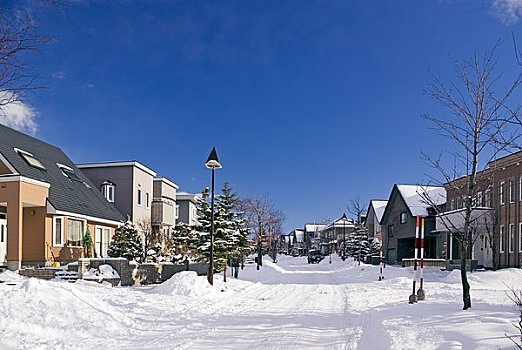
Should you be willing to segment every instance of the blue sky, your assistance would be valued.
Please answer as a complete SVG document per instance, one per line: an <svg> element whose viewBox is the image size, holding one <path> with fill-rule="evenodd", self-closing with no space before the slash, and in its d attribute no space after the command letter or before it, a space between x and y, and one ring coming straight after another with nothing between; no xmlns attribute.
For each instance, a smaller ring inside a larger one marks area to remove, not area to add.
<svg viewBox="0 0 522 350"><path fill-rule="evenodd" d="M110 4L100 1L66 1L59 9L51 8L38 15L38 22L53 39L31 60L48 87L27 101L38 116L36 136L60 147L76 162L120 160L137 160L176 182L182 191L197 192L210 183L210 173L203 164L212 146L216 146L224 166L216 175L219 186L226 180L242 195L268 195L286 214L285 228L289 230L307 223L342 216L349 199L358 195L364 200L387 199L394 183L417 183L425 181L430 170L420 160L420 150L433 154L445 150L446 144L419 115L441 110L422 93L431 69L444 77L452 77L451 58L465 59L491 48L498 38L504 41L497 53L499 68L508 76L517 71L511 41L511 32L522 41L522 32L518 19L522 6L519 1L298 1L117 1Z"/></svg>

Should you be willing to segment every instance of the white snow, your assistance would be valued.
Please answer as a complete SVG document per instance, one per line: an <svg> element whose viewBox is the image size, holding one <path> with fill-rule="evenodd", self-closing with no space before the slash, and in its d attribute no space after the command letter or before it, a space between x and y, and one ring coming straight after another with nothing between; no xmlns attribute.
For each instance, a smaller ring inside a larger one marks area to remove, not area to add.
<svg viewBox="0 0 522 350"><path fill-rule="evenodd" d="M113 269L110 265L105 264L101 264L97 269L93 268L89 269L90 270L83 274L83 279L90 280L102 281L107 279L111 279L120 278L120 277L117 271Z"/></svg>
<svg viewBox="0 0 522 350"><path fill-rule="evenodd" d="M370 203L371 207L372 205L378 222L380 223L388 202L387 200L371 200Z"/></svg>
<svg viewBox="0 0 522 350"><path fill-rule="evenodd" d="M446 191L444 187L416 185L397 185L398 189L410 210L412 215L424 217L428 216L427 208L431 207L434 205L440 205L446 203Z"/></svg>
<svg viewBox="0 0 522 350"><path fill-rule="evenodd" d="M337 256L332 256L332 265L326 259L318 264L306 264L306 257L279 256L277 265L265 256L263 265L258 272L255 264L247 264L237 280L228 275L226 285L221 274L214 275L215 286L208 285L205 277L189 272L178 273L161 285L141 287L111 287L81 280L73 284L61 281L46 281L15 276L10 272L0 274L0 281L9 280L9 284L0 282L0 349L300 349L513 349L513 344L504 334L517 334L514 325L519 314L506 293L510 287L522 290L522 270L479 271L469 274L473 304L471 309L462 311L460 271L449 272L426 268L425 275L427 300L414 305L408 305L408 297L411 292L413 270L389 266L385 270L385 280L378 282L379 266L358 265L350 259L343 263Z"/></svg>

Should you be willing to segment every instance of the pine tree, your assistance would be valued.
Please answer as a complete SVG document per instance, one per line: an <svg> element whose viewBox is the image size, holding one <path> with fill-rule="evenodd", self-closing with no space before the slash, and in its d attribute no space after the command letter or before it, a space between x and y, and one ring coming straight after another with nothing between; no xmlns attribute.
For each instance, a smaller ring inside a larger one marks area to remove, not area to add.
<svg viewBox="0 0 522 350"><path fill-rule="evenodd" d="M130 261L134 260L139 261L143 254L143 248L139 234L132 223L129 221L122 226L117 229L108 250L108 255L111 257L122 257L127 259Z"/></svg>
<svg viewBox="0 0 522 350"><path fill-rule="evenodd" d="M199 236L197 231L192 227L185 223L180 222L176 224L176 227L173 231L171 240L173 246L171 252L176 258L174 259L182 261L187 259L196 260L198 259L197 245Z"/></svg>
<svg viewBox="0 0 522 350"><path fill-rule="evenodd" d="M210 196L208 187L202 191L201 196L197 199L196 206L201 215L198 219L199 224L196 228L197 234L198 234L196 246L196 250L198 254L198 260L208 262L210 261L211 232L211 208L208 202ZM216 220L216 214L215 217Z"/></svg>
<svg viewBox="0 0 522 350"><path fill-rule="evenodd" d="M363 260L369 253L370 249L370 245L368 239L367 230L363 228L359 228L350 235L349 246L348 244L350 255Z"/></svg>
<svg viewBox="0 0 522 350"><path fill-rule="evenodd" d="M83 237L83 239L84 253L86 257L92 257L92 253L93 243L92 236L88 227Z"/></svg>

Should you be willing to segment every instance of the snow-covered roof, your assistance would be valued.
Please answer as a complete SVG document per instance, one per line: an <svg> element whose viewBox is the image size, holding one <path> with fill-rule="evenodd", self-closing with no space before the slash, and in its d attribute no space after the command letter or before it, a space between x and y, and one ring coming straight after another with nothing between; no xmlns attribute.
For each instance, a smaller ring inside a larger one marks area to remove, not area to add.
<svg viewBox="0 0 522 350"><path fill-rule="evenodd" d="M321 224L305 224L305 232L311 232L322 231L325 227L327 225Z"/></svg>
<svg viewBox="0 0 522 350"><path fill-rule="evenodd" d="M304 242L304 231L300 230L294 230L296 239L296 242Z"/></svg>
<svg viewBox="0 0 522 350"><path fill-rule="evenodd" d="M371 199L370 204L373 208L377 219L379 223L380 223L388 202L387 200L372 200Z"/></svg>
<svg viewBox="0 0 522 350"><path fill-rule="evenodd" d="M443 205L446 201L446 191L444 187L434 186L412 185L397 185L397 188L409 208L412 215L424 217L428 216L428 212L427 209L436 205Z"/></svg>

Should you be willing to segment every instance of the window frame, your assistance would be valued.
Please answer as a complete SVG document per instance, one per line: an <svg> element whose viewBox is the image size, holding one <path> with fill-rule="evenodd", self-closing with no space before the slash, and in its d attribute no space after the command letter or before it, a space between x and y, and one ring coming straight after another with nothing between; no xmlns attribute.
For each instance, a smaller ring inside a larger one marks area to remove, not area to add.
<svg viewBox="0 0 522 350"><path fill-rule="evenodd" d="M400 224L406 224L408 221L407 212L405 211L400 213Z"/></svg>
<svg viewBox="0 0 522 350"><path fill-rule="evenodd" d="M477 207L482 207L484 206L483 201L483 193L484 192L481 191L477 192L477 199L476 201Z"/></svg>
<svg viewBox="0 0 522 350"><path fill-rule="evenodd" d="M24 150L18 148L14 148L15 152L30 166L34 168L46 171L47 170L45 166L41 163L42 162L31 153Z"/></svg>
<svg viewBox="0 0 522 350"><path fill-rule="evenodd" d="M504 181L500 181L499 184L499 201L500 205L504 205L505 203L505 198L504 187L505 183Z"/></svg>
<svg viewBox="0 0 522 350"><path fill-rule="evenodd" d="M520 222L519 225L519 235L518 246L519 250L517 251L522 252L522 222Z"/></svg>
<svg viewBox="0 0 522 350"><path fill-rule="evenodd" d="M145 194L145 205L148 210L150 207L150 193L146 191Z"/></svg>
<svg viewBox="0 0 522 350"><path fill-rule="evenodd" d="M513 253L514 251L514 242L515 244L514 237L514 224L512 223L509 224L509 229L508 233L509 237L508 242L508 251L509 253Z"/></svg>
<svg viewBox="0 0 522 350"><path fill-rule="evenodd" d="M138 185L137 188L137 205L141 207L142 205L143 207L142 202L142 190L141 185Z"/></svg>
<svg viewBox="0 0 522 350"><path fill-rule="evenodd" d="M504 253L505 249L504 248L504 243L505 227L504 225L500 225L499 236L499 243L500 253Z"/></svg>
<svg viewBox="0 0 522 350"><path fill-rule="evenodd" d="M67 226L66 239L64 243L64 245L66 241L68 249L69 248L83 248L83 237L85 234L87 226L87 220L79 218L73 217L68 217L67 220ZM78 221L83 223L83 229L81 233L80 240L80 245L70 245L69 242L69 222L70 220L74 221Z"/></svg>
<svg viewBox="0 0 522 350"><path fill-rule="evenodd" d="M65 219L64 221L65 217L63 216L55 216L53 217L52 234L52 246L55 247L63 247L65 242L64 238L65 224L64 226ZM56 223L57 219L61 219L61 233L60 231L61 239L61 244L57 244L56 241Z"/></svg>
<svg viewBox="0 0 522 350"><path fill-rule="evenodd" d="M510 179L508 180L509 194L509 203L514 203L515 201L516 196L515 195L515 186L514 179Z"/></svg>

